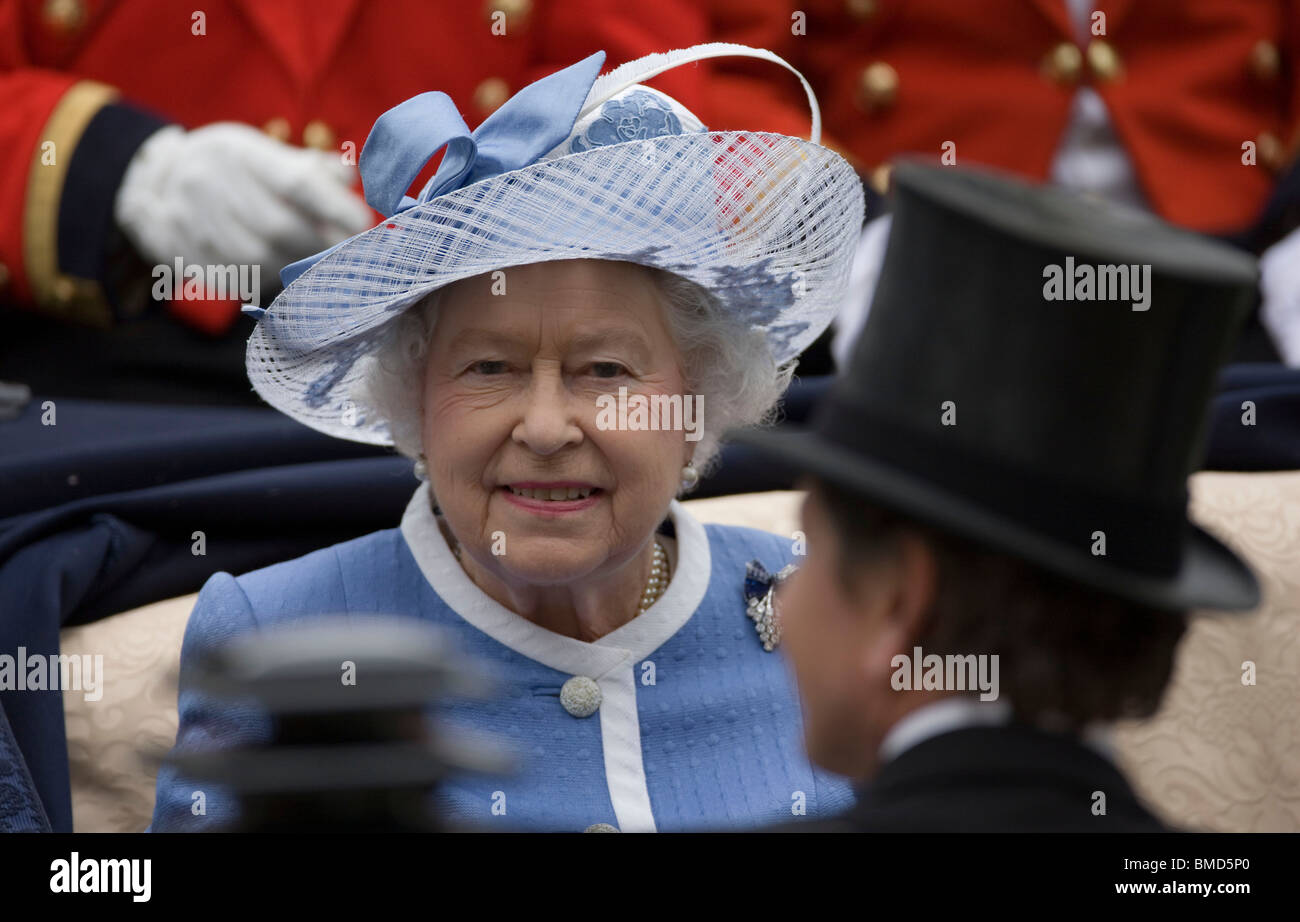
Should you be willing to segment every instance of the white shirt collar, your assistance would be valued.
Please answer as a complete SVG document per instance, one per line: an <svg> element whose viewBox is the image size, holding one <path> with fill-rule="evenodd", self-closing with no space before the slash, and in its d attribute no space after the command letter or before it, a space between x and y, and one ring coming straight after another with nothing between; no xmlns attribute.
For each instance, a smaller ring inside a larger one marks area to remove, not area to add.
<svg viewBox="0 0 1300 922"><path fill-rule="evenodd" d="M422 483L413 494L399 528L417 565L436 594L461 618L515 652L562 672L596 679L622 664L639 662L661 646L689 620L707 593L711 570L711 557L705 528L674 499L668 511L675 528L677 544L677 566L664 593L647 611L594 642L581 641L548 630L506 608L482 591L466 574L450 549L433 513L427 483Z"/></svg>
<svg viewBox="0 0 1300 922"><path fill-rule="evenodd" d="M1007 701L983 701L963 695L952 695L910 712L890 728L879 747L879 759L882 764L895 758L904 751L928 739L955 730L970 726L1000 725L1010 722L1011 708Z"/></svg>
<svg viewBox="0 0 1300 922"><path fill-rule="evenodd" d="M896 758L903 752L928 739L965 727L1003 725L1011 722L1012 714L1010 703L1004 700L982 701L972 696L953 695L912 711L892 726L882 741L878 751L881 764ZM1081 740L1105 758L1114 761L1115 754L1111 726L1095 723L1086 726L1080 736Z"/></svg>

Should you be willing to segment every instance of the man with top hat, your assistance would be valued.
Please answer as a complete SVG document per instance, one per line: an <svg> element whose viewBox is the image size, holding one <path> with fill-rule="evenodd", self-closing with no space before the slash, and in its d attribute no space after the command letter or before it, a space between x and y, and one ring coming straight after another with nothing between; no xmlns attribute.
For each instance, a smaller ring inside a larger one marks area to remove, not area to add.
<svg viewBox="0 0 1300 922"><path fill-rule="evenodd" d="M877 831L1157 831L1165 825L1143 805L1106 749L1105 723L1150 715L1158 708L1191 610L1245 611L1259 603L1258 583L1237 556L1187 518L1187 478L1198 466L1214 375L1247 308L1257 269L1251 257L1136 212L991 173L903 164L895 171L894 222L875 301L850 365L803 432L749 432L743 440L809 475L803 518L809 556L776 594L783 643L798 678L807 748L814 763L856 780L860 802L847 813L800 829Z"/></svg>

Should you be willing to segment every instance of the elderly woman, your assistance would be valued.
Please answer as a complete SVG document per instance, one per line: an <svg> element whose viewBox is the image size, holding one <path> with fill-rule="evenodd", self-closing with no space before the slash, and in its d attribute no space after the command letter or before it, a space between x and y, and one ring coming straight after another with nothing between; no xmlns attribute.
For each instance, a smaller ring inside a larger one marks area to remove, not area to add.
<svg viewBox="0 0 1300 922"><path fill-rule="evenodd" d="M682 62L740 53L786 64L766 51L713 44L634 61L599 78L600 53L525 88L470 135L443 94L418 96L380 117L360 159L368 200L389 220L285 272L287 288L262 317L249 346L249 378L271 405L339 438L393 445L414 460L420 482L398 527L242 576L214 574L198 597L183 648L178 749L249 742L264 731L242 712L215 706L184 683L187 664L235 633L328 612L395 612L436 624L468 655L499 668L515 691L509 698L451 706L447 720L506 739L524 756L516 777L452 779L438 790L438 808L452 821L537 830L667 830L744 825L838 810L853 798L845 780L816 774L802 753L800 714L770 606L774 577L793 559L790 539L742 528L702 526L677 502L716 458L723 429L766 421L789 380L795 357L826 327L843 292L863 207L861 188L846 162L820 145L814 99L812 141L758 132L708 132L686 108L640 82ZM153 830L194 830L231 819L232 804L207 791L204 816L194 816L194 786L166 767L159 777ZM443 163L416 199L404 194L421 167L445 145Z"/></svg>

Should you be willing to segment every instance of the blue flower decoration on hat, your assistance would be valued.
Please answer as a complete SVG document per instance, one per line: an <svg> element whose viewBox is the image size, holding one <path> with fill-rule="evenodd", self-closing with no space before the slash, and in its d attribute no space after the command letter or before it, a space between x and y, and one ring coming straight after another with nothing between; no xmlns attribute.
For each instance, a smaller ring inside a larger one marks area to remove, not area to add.
<svg viewBox="0 0 1300 922"><path fill-rule="evenodd" d="M571 153L579 153L601 146L683 133L682 121L659 99L644 90L633 90L620 98L608 100L583 132L571 139L569 149Z"/></svg>

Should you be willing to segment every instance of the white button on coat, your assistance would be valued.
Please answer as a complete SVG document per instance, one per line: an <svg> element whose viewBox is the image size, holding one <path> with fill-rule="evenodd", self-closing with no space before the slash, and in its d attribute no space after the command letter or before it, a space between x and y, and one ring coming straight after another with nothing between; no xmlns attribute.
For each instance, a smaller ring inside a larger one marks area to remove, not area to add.
<svg viewBox="0 0 1300 922"><path fill-rule="evenodd" d="M561 689L560 700L562 705L568 713L575 717L582 718L589 717L599 709L603 697L598 685L593 679L583 676L574 676L565 682Z"/></svg>

